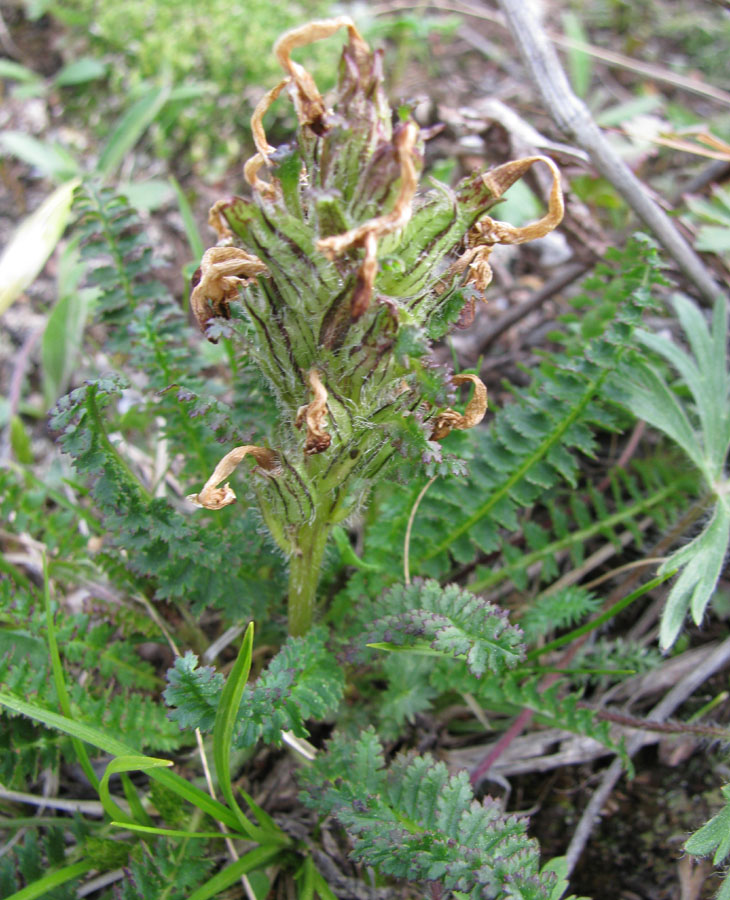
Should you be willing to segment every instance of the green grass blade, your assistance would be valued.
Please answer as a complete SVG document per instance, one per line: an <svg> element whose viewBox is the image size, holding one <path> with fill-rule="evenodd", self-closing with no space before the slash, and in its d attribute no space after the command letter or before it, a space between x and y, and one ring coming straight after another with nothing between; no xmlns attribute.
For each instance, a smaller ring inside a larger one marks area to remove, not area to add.
<svg viewBox="0 0 730 900"><path fill-rule="evenodd" d="M110 818L114 820L121 820L128 824L134 824L134 818L123 811L112 798L109 788L109 781L112 775L136 771L147 771L161 767L168 767L172 765L172 761L143 756L129 755L117 757L109 763L99 784L98 791L101 803Z"/></svg>
<svg viewBox="0 0 730 900"><path fill-rule="evenodd" d="M654 578L614 604L603 613L585 624L558 638L528 653L526 659L530 661L569 643L602 625L642 596L655 588L672 576L675 572L668 572Z"/></svg>
<svg viewBox="0 0 730 900"><path fill-rule="evenodd" d="M23 221L0 256L0 315L32 283L57 245L70 218L73 194L79 183L79 179L73 179L61 185L42 203L40 207Z"/></svg>
<svg viewBox="0 0 730 900"><path fill-rule="evenodd" d="M169 180L176 194L185 232L191 252L192 259L196 261L195 265L198 265L205 251L205 247L192 210L189 202L177 179L171 176Z"/></svg>
<svg viewBox="0 0 730 900"><path fill-rule="evenodd" d="M213 752L216 771L221 791L229 806L236 814L241 828L254 840L262 842L263 833L251 823L239 807L232 788L230 772L230 753L236 718L251 666L254 626L253 621L247 627L236 662L228 677L220 699L213 732Z"/></svg>
<svg viewBox="0 0 730 900"><path fill-rule="evenodd" d="M81 168L77 159L61 144L54 142L40 140L22 132L16 131L3 131L0 135L0 147L4 152L12 155L29 165L39 169L48 177L56 181L64 181L75 177L81 174Z"/></svg>
<svg viewBox="0 0 730 900"><path fill-rule="evenodd" d="M7 897L6 900L35 900L35 898L47 896L48 893L57 887L95 868L94 863L90 861L81 861L54 871L49 874Z"/></svg>
<svg viewBox="0 0 730 900"><path fill-rule="evenodd" d="M153 827L153 821L144 808L138 794L137 790L129 777L126 773L121 772L121 779L123 790L134 820L141 823L145 826L149 827Z"/></svg>
<svg viewBox="0 0 730 900"><path fill-rule="evenodd" d="M217 895L235 882L242 876L269 863L279 852L279 848L265 847L260 847L248 853L219 872L205 884L189 895L188 900L206 900Z"/></svg>
<svg viewBox="0 0 730 900"><path fill-rule="evenodd" d="M196 839L205 839L224 838L228 836L228 832L193 832L142 825L125 821L112 820L111 825L135 832L145 835L150 835L175 838Z"/></svg>
<svg viewBox="0 0 730 900"><path fill-rule="evenodd" d="M313 878L315 891L320 900L337 900L336 896L331 889L324 878L319 871L315 869Z"/></svg>
<svg viewBox="0 0 730 900"><path fill-rule="evenodd" d="M301 867L295 876L298 886L297 894L298 900L314 900L314 865L311 857L307 857L304 861Z"/></svg>
<svg viewBox="0 0 730 900"><path fill-rule="evenodd" d="M169 98L170 86L165 85L156 87L150 89L125 112L117 124L99 158L97 165L97 172L103 178L108 178L115 173L127 153L132 149L155 119Z"/></svg>
<svg viewBox="0 0 730 900"><path fill-rule="evenodd" d="M46 619L48 644L54 681L61 710L67 718L72 719L70 699L66 688L63 669L57 642L54 621L51 606L47 558L44 552L43 557L43 573L44 589L43 593ZM81 740L72 736L72 741L78 760L86 776L94 788L99 791L100 783L94 771L85 747Z"/></svg>
<svg viewBox="0 0 730 900"><path fill-rule="evenodd" d="M581 98L586 99L591 84L593 69L593 61L590 55L580 48L573 46L569 46L567 52L571 83L577 95ZM566 11L562 18L565 35L571 40L579 44L589 44L589 38L578 16L573 11Z"/></svg>
<svg viewBox="0 0 730 900"><path fill-rule="evenodd" d="M58 714L22 700L4 691L0 691L0 705L14 712L24 715L49 727L70 735L115 756L142 756L143 754L99 729L77 722ZM232 811L203 791L168 769L152 769L149 773L150 777L159 782L215 819L222 822L238 833L240 826L239 819Z"/></svg>
<svg viewBox="0 0 730 900"><path fill-rule="evenodd" d="M4 58L0 60L0 78L17 81L24 83L42 83L43 79L34 71L27 67L9 59Z"/></svg>
<svg viewBox="0 0 730 900"><path fill-rule="evenodd" d="M280 830L270 815L257 804L247 792L239 788L239 792L243 797L253 813L262 828L275 834L280 834Z"/></svg>
<svg viewBox="0 0 730 900"><path fill-rule="evenodd" d="M79 239L75 238L59 253L57 284L57 300L48 317L42 340L41 351L44 400L45 408L49 409L66 390L72 374L78 363L78 356L82 346L84 329L92 301L99 291L95 288L82 288L81 283L86 273L86 264L81 261L79 249Z"/></svg>

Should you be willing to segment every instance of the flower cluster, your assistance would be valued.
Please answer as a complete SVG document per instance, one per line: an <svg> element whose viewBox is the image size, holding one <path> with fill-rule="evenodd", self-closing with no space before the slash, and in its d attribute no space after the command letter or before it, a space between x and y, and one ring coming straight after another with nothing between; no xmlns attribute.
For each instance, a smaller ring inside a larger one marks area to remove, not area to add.
<svg viewBox="0 0 730 900"><path fill-rule="evenodd" d="M450 379L452 386L472 382L475 392L462 415L444 404L449 389L434 390L427 360L430 345L490 283L489 254L496 243L518 243L544 235L560 222L563 210L559 173L550 159L532 156L465 179L453 190L439 183L419 191L424 138L415 120L394 117L382 91L382 53L371 51L348 16L309 24L284 34L273 48L286 76L262 98L251 119L256 152L243 169L253 197L224 199L213 206L209 220L220 240L205 254L192 283L191 306L202 330L216 317L230 318L245 335L248 353L270 385L281 415L274 449L246 445L227 453L193 503L215 510L236 500L230 485L218 486L246 456L254 459L261 477L253 479L258 504L274 539L290 558L293 579L305 564L318 571L328 532L356 508L402 443L407 421L417 422L422 455L454 429L472 428L485 416L486 388L475 374L461 374ZM491 219L487 213L509 187L539 160L550 167L554 181L547 214L540 221L521 229ZM333 105L328 106L307 70L290 56L294 49L329 36L342 27L348 30ZM262 124L267 110L285 89L293 102L299 124L295 141L277 149L269 144ZM298 627L308 628L312 599L310 609Z"/></svg>

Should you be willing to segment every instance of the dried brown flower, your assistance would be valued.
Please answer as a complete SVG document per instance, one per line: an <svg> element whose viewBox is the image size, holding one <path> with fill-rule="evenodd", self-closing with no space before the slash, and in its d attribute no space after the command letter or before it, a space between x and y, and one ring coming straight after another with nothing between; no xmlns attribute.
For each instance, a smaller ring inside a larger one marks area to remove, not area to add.
<svg viewBox="0 0 730 900"><path fill-rule="evenodd" d="M306 438L304 446L304 454L313 455L327 450L331 443L331 435L323 429L327 414L327 392L320 379L319 373L315 370L311 370L309 374L309 380L313 395L313 399L310 403L299 408L295 421L295 427L299 428L306 423Z"/></svg>
<svg viewBox="0 0 730 900"><path fill-rule="evenodd" d="M482 295L491 281L493 274L488 260L495 244L515 244L527 242L547 235L563 220L564 206L559 170L550 158L543 156L535 156L507 163L483 175L482 179L495 198L501 196L505 184L510 185L520 177L536 162L542 162L549 167L553 176L553 181L546 215L537 221L526 226L518 227L485 216L473 225L466 237L467 248L451 269L455 274L469 268L470 272L466 282L473 284Z"/></svg>
<svg viewBox="0 0 730 900"><path fill-rule="evenodd" d="M317 20L289 31L280 37L274 46L274 52L281 66L292 77L292 97L300 124L308 126L317 134L322 134L325 129L324 117L326 112L323 99L312 76L298 63L291 59L292 50L329 37L342 27L347 27L349 34L350 43L356 52L364 56L369 54L369 48L349 16L342 16L327 20Z"/></svg>
<svg viewBox="0 0 730 900"><path fill-rule="evenodd" d="M204 330L208 321L216 316L229 317L228 302L237 298L239 287L255 276L267 273L267 267L255 256L242 249L231 246L217 246L207 250L203 256L201 264L192 277L190 301L193 313L201 329ZM211 212L211 219L215 220L219 217L213 215L214 206Z"/></svg>
<svg viewBox="0 0 730 900"><path fill-rule="evenodd" d="M460 430L468 430L481 422L487 410L487 388L478 376L464 373L453 376L451 380L453 384L458 385L469 382L474 383L474 393L463 414L449 408L438 414L434 423L431 439L437 441L447 436L453 429Z"/></svg>
<svg viewBox="0 0 730 900"><path fill-rule="evenodd" d="M244 164L244 176L251 187L257 190L266 196L271 197L275 194L276 187L273 183L264 181L258 178L258 172L263 166L268 165L269 155L277 149L268 144L263 126L263 117L271 105L278 97L284 87L291 82L291 78L287 77L266 93L257 105L251 119L252 136L258 152Z"/></svg>
<svg viewBox="0 0 730 900"><path fill-rule="evenodd" d="M188 495L186 499L200 508L215 510L220 509L235 502L237 496L228 482L221 488L217 487L223 480L229 477L244 458L248 455L253 456L261 470L271 475L277 474L278 468L278 456L275 451L254 445L243 445L232 450L221 459L214 471L200 492Z"/></svg>

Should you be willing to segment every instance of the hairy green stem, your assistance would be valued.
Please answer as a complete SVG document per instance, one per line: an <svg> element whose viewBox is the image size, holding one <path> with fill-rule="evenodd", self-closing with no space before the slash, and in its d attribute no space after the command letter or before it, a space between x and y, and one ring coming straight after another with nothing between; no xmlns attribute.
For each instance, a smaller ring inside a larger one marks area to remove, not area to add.
<svg viewBox="0 0 730 900"><path fill-rule="evenodd" d="M288 606L288 623L290 636L301 636L309 630L313 621L317 586L319 581L321 565L331 526L325 523L317 516L311 524L301 526L298 531L294 549L290 559Z"/></svg>

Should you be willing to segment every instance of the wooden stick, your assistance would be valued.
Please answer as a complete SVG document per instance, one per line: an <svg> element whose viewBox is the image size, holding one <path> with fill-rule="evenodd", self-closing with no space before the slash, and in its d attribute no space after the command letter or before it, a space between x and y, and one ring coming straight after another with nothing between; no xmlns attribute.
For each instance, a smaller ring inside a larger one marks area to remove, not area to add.
<svg viewBox="0 0 730 900"><path fill-rule="evenodd" d="M559 128L588 153L595 167L617 190L641 220L653 233L696 289L703 301L711 305L722 291L699 258L677 230L671 220L650 197L641 181L635 176L607 142L586 106L572 91L554 47L549 41L539 18L537 9L525 0L499 0L499 5L507 20L511 33L545 105Z"/></svg>
<svg viewBox="0 0 730 900"><path fill-rule="evenodd" d="M730 663L730 638L728 638L702 663L694 669L669 691L663 699L652 710L647 717L648 721L659 723L666 721L683 702L708 679ZM569 873L573 871L596 823L603 807L616 782L622 774L623 765L617 757L605 772L601 784L592 797L582 815L566 853ZM626 751L629 757L633 756L643 744L643 734L636 734L626 742Z"/></svg>

